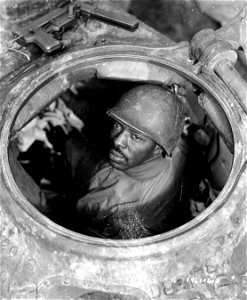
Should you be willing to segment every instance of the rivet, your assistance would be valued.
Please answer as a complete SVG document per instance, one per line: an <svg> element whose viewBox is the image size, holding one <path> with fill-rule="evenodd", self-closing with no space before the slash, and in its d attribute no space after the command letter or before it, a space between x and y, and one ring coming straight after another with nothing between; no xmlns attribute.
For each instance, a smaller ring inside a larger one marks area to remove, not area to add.
<svg viewBox="0 0 247 300"><path fill-rule="evenodd" d="M210 274L214 272L215 272L215 267L211 265L207 265L206 270L208 271L206 272Z"/></svg>
<svg viewBox="0 0 247 300"><path fill-rule="evenodd" d="M182 278L178 278L176 281L176 286L178 291L181 291L183 289L184 285L183 279Z"/></svg>
<svg viewBox="0 0 247 300"><path fill-rule="evenodd" d="M176 283L178 286L182 286L183 284L183 280L180 278L178 278L176 282Z"/></svg>
<svg viewBox="0 0 247 300"><path fill-rule="evenodd" d="M167 296L168 295L172 294L174 290L173 289L172 282L170 280L166 280L164 283L164 292Z"/></svg>

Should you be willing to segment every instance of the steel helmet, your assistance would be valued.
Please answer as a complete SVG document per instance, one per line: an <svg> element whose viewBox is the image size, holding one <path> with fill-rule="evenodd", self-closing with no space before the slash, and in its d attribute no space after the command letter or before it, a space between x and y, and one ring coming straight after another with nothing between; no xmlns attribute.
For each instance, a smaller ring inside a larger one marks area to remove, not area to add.
<svg viewBox="0 0 247 300"><path fill-rule="evenodd" d="M157 85L149 84L145 84L133 88L123 95L115 106L108 111L108 115L150 138L163 148L169 156L172 153L182 132L183 123L184 117L182 104L175 94Z"/></svg>

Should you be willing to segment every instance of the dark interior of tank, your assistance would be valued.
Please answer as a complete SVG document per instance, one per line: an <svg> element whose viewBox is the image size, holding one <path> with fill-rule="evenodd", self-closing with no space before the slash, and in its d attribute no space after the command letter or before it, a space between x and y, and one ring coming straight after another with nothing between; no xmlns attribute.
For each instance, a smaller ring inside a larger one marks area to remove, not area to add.
<svg viewBox="0 0 247 300"><path fill-rule="evenodd" d="M80 219L75 217L74 212L77 201L87 193L94 168L101 162L108 159L109 143L109 135L113 120L107 116L106 111L116 103L122 94L138 83L132 82L91 78L72 85L70 89L62 93L50 104L44 109L13 138L9 148L10 155L10 166L15 180L26 199L51 220L64 227L86 235L104 238L101 233L89 228L90 224L85 228L80 228ZM222 189L230 173L233 156L228 149L221 136L207 115L198 103L197 98L200 93L200 89L196 87L193 96L196 101L183 101L185 112L185 128L193 138L190 143L190 153L187 159L188 172L186 174L183 192L174 210L169 230L176 228L188 222L203 212L215 200ZM168 87L174 91L173 87Z"/></svg>

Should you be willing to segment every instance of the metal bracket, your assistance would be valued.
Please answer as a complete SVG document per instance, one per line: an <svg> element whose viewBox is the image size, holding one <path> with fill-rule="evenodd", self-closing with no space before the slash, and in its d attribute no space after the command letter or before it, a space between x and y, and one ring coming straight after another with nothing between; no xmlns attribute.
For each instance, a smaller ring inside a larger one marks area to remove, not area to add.
<svg viewBox="0 0 247 300"><path fill-rule="evenodd" d="M199 63L202 72L208 71L213 72L224 82L227 87L235 97L242 109L247 115L247 103L246 94L247 86L246 82L237 71L234 66L237 60L237 54L228 41L224 40L217 36L217 33L210 29L204 29L196 34L193 38L190 45L191 54Z"/></svg>

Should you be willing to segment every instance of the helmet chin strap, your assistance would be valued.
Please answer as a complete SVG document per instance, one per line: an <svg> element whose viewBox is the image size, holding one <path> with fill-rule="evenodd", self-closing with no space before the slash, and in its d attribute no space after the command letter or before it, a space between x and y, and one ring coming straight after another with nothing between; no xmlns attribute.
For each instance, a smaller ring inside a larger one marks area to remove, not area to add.
<svg viewBox="0 0 247 300"><path fill-rule="evenodd" d="M162 155L164 150L157 144L155 148L152 156L141 163L140 164L140 165L144 165L154 161L162 159L163 156Z"/></svg>

